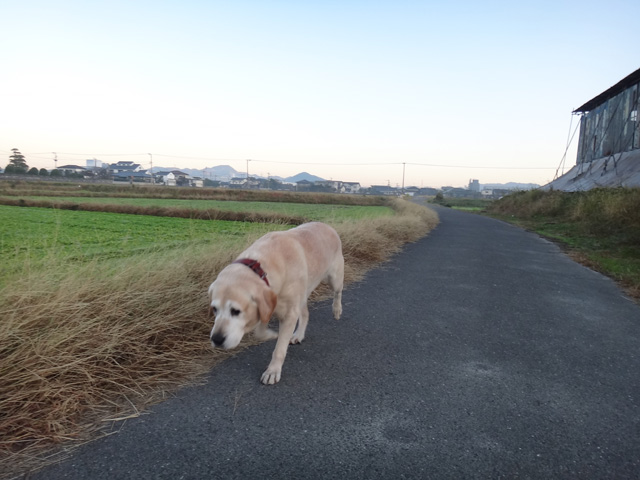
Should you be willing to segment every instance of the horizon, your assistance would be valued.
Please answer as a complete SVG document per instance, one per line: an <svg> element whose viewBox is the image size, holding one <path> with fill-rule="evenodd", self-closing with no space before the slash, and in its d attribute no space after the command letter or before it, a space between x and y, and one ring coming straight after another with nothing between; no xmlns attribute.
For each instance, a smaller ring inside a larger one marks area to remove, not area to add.
<svg viewBox="0 0 640 480"><path fill-rule="evenodd" d="M617 19L619 31L635 31L635 19L640 18L640 2L616 0L605 5L576 2L506 2L442 4L409 0L294 3L280 0L267 4L254 0L241 0L231 3L169 0L160 7L151 2L100 2L27 0L0 6L3 17L12 19L0 32L0 42L11 47L0 49L0 61L9 68L0 95L4 116L0 117L0 155L8 161L11 148L18 148L32 167L53 168L55 155L59 164L77 164L93 157L109 163L124 159L145 165L171 163L183 168L202 169L208 165L229 164L239 172L248 169L264 176L276 172L284 178L304 169L320 177L380 185L408 183L416 185L467 185L469 178L486 183L547 183L575 163L577 137L567 146L579 122L571 112L639 68L633 44L599 34L604 13ZM595 58L602 68L593 68Z"/></svg>
<svg viewBox="0 0 640 480"><path fill-rule="evenodd" d="M249 177L268 179L273 178L289 183L290 179L301 176L314 177L321 179L320 181L339 181L345 183L358 183L364 188L369 188L373 186L389 186L395 188L402 188L399 184L394 185L388 184L369 184L361 182L357 180L340 180L333 178L325 178L308 171L302 171L285 177L277 174L266 176L249 172ZM211 176L206 176L204 170L212 170L218 168L230 168L239 176L236 178L246 178L247 172L239 171L230 165L224 164L220 165L215 165L202 168L192 168L188 166L176 167L178 166L153 166L152 174L161 171L186 170L202 172L202 178L211 179ZM470 180L480 180L478 179L469 179L466 185L420 185L405 183L405 188L409 188L413 187L420 188L431 188L440 189L448 187L459 188L468 188ZM533 182L518 182L514 181L498 182L485 182L479 181L481 186L490 185L505 185L510 184L542 186ZM86 168L90 168L87 163L101 159L94 158L85 160L85 165L73 164L67 164L58 166L59 169L69 166L76 166ZM47 169L49 172L55 168L39 167ZM149 169L142 169L145 171L151 170L151 166ZM109 163L102 161L103 165ZM136 165L137 162L130 161ZM29 164L29 168L33 167Z"/></svg>

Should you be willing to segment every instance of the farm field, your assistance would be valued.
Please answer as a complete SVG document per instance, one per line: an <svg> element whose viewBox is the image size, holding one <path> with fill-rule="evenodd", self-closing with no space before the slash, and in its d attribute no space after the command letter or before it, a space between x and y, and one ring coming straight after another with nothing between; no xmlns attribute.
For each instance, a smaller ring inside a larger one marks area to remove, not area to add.
<svg viewBox="0 0 640 480"><path fill-rule="evenodd" d="M108 422L134 417L148 405L164 399L167 394L196 379L232 353L211 350L208 338L212 323L207 314L207 288L218 272L249 244L269 231L291 228L286 222L287 216L324 221L334 226L342 238L346 284L359 280L371 266L384 261L404 245L425 235L439 223L435 212L399 199L345 198L349 205L340 205L341 195L303 196L311 202L292 203L303 195L287 197L291 202L284 202L282 192L273 193L274 201L236 201L247 192L223 192L236 200L146 198L54 196L53 203L123 202L125 206L148 208L144 215L68 209L0 205L0 343L0 438L0 461L19 473L22 464L38 465L46 462L49 454L59 446L88 440ZM274 215L274 221L256 217L251 221L201 220L192 217L154 216L150 207L201 209L282 210L286 215ZM256 344L250 337L240 348ZM322 289L313 293L316 299L323 295ZM166 190L170 194L180 195L179 190ZM271 198L264 192L259 192L263 199ZM24 195L10 195L19 201ZM157 194L165 190L148 189Z"/></svg>
<svg viewBox="0 0 640 480"><path fill-rule="evenodd" d="M393 210L386 206L368 206L329 204L294 203L272 202L238 201L183 199L134 198L114 197L34 196L19 196L28 200L46 200L54 203L59 202L84 203L148 207L152 206L182 208L205 209L215 209L223 211L267 213L275 213L301 217L312 220L329 222L369 218L393 214Z"/></svg>
<svg viewBox="0 0 640 480"><path fill-rule="evenodd" d="M57 257L58 261L87 261L97 256L101 259L129 257L133 255L156 252L171 249L187 249L197 244L211 244L227 242L246 237L250 233L262 233L287 227L282 225L244 222L197 220L178 218L132 215L39 208L0 206L0 223L3 227L0 231L0 279L6 278L12 273L17 273L27 263L32 269L47 257Z"/></svg>

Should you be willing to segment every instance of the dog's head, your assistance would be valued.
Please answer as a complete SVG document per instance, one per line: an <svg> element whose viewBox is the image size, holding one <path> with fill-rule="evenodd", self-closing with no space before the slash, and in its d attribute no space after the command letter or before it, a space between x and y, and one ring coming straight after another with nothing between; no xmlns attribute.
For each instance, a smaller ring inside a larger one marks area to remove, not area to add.
<svg viewBox="0 0 640 480"><path fill-rule="evenodd" d="M231 266L223 270L209 288L209 317L214 319L214 324L210 336L213 346L228 349L235 348L240 342L245 334L251 331L261 322L268 323L276 307L277 296L267 284L254 273L242 266Z"/></svg>

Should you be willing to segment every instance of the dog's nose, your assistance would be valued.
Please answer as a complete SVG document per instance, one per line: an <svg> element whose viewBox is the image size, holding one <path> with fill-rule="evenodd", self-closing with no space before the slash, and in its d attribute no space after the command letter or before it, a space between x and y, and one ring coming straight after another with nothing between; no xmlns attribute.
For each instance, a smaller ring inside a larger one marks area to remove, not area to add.
<svg viewBox="0 0 640 480"><path fill-rule="evenodd" d="M223 335L219 333L216 333L212 335L211 339L215 346L221 346L225 341L226 337Z"/></svg>

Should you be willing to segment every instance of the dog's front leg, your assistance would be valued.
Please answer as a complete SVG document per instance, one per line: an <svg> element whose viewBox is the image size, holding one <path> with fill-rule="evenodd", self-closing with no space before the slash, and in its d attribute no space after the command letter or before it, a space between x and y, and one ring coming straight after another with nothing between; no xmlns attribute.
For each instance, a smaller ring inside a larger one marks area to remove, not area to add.
<svg viewBox="0 0 640 480"><path fill-rule="evenodd" d="M293 335L296 325L298 316L298 312L290 312L280 324L276 346L272 355L272 359L266 371L262 374L261 381L265 385L270 384L274 384L280 381L282 368L286 356L289 343Z"/></svg>

